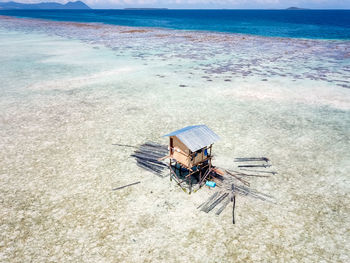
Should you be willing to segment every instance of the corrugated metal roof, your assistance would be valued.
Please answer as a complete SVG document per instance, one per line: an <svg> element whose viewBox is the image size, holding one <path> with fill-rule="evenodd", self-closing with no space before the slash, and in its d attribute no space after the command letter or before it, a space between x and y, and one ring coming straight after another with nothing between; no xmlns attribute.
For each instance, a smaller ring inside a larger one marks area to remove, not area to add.
<svg viewBox="0 0 350 263"><path fill-rule="evenodd" d="M195 125L193 126L188 126L165 135L162 137L166 137L175 136L182 142L193 152L198 150L215 142L220 139L218 135L216 134L210 129L205 125Z"/></svg>

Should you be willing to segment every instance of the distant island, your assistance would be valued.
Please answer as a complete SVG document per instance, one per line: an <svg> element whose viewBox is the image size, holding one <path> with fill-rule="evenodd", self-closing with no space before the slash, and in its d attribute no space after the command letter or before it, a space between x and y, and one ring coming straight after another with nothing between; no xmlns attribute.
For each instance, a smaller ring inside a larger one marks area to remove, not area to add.
<svg viewBox="0 0 350 263"><path fill-rule="evenodd" d="M57 2L47 2L32 4L27 4L19 3L11 1L12 2L0 2L0 10L12 10L17 9L15 10L22 9L30 10L41 9L91 9L91 8L81 1L69 2L65 4L55 3Z"/></svg>
<svg viewBox="0 0 350 263"><path fill-rule="evenodd" d="M306 8L292 7L288 7L290 8L286 8L286 10L309 10Z"/></svg>

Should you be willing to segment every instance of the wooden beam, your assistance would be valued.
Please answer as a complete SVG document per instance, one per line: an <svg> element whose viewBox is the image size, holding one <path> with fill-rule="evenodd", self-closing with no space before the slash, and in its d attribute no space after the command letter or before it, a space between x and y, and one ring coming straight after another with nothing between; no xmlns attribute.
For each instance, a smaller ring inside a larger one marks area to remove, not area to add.
<svg viewBox="0 0 350 263"><path fill-rule="evenodd" d="M199 183L199 187L201 187L202 182L205 180L210 173L211 171L211 169L208 169L206 173L204 175L201 182Z"/></svg>
<svg viewBox="0 0 350 263"><path fill-rule="evenodd" d="M214 167L216 168L212 168L213 171L218 174L222 176L226 175L225 174L225 171L224 173L221 169Z"/></svg>

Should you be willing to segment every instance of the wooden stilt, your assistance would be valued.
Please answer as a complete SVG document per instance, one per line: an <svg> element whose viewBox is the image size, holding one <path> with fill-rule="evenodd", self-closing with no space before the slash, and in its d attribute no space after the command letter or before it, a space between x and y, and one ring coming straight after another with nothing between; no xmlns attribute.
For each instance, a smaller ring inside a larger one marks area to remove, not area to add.
<svg viewBox="0 0 350 263"><path fill-rule="evenodd" d="M192 183L191 174L189 177L189 194L191 194L192 187Z"/></svg>
<svg viewBox="0 0 350 263"><path fill-rule="evenodd" d="M172 169L172 166L169 166L170 172L174 177L174 179L178 179L176 180L180 181L178 177L177 176L176 172Z"/></svg>
<svg viewBox="0 0 350 263"><path fill-rule="evenodd" d="M173 176L174 174L174 179L184 192L186 192L186 189L181 186L181 184L184 180L182 181L179 179L174 171L171 166L169 166L170 172Z"/></svg>

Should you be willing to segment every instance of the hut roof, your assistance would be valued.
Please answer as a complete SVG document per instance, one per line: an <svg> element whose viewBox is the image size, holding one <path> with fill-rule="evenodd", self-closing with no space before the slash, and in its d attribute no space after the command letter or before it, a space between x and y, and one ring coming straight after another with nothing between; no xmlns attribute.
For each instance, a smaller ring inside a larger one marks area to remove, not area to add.
<svg viewBox="0 0 350 263"><path fill-rule="evenodd" d="M179 140L183 143L193 152L198 150L215 142L220 139L218 135L216 134L210 129L205 125L195 125L193 126L188 126L178 130L172 132L163 136L164 137L176 136Z"/></svg>

